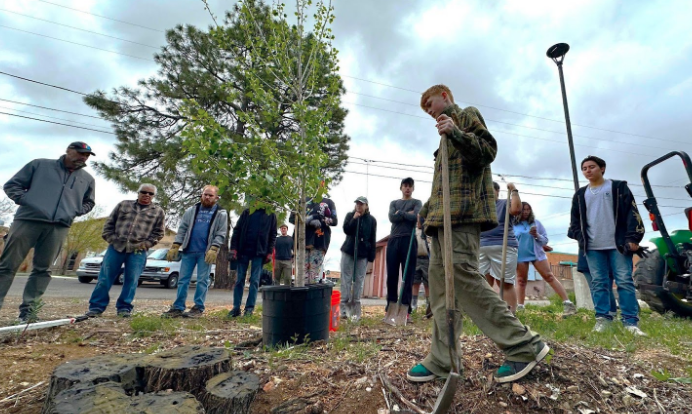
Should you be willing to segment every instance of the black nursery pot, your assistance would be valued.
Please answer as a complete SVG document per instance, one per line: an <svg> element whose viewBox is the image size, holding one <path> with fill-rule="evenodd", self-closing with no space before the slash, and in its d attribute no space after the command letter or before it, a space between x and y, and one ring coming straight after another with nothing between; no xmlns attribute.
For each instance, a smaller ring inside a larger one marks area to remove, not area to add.
<svg viewBox="0 0 692 414"><path fill-rule="evenodd" d="M300 344L308 341L329 340L329 324L331 303L332 285L315 284L302 287L278 286L265 286L260 289L262 296L262 316L263 342L264 346L271 347L288 344Z"/></svg>

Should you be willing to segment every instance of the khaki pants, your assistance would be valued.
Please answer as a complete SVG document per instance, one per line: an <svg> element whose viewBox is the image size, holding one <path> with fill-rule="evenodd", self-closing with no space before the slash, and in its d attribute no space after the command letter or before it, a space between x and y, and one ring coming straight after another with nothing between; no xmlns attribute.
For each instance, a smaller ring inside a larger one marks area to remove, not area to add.
<svg viewBox="0 0 692 414"><path fill-rule="evenodd" d="M34 248L34 253L31 272L24 288L23 301L19 308L21 315L26 315L34 306L44 293L51 280L51 274L50 267L58 255L62 245L69 231L69 227L56 224L36 221L15 220L11 226L5 248L0 258L0 309L19 268L31 249Z"/></svg>
<svg viewBox="0 0 692 414"><path fill-rule="evenodd" d="M484 277L478 270L480 225L460 225L454 227L452 237L455 295L455 305L458 310L463 310L480 329L487 336L505 353L507 361L526 362L534 361L539 351L538 345L541 340L539 335L531 331L512 315L506 304L488 284ZM446 377L451 369L451 364L448 345L448 335L445 300L444 245L443 228L438 228L430 246L429 286L430 294L429 300L434 317L432 332L431 351L422 363L428 370L440 377ZM459 347L458 337L462 331L462 322L459 316L455 328L457 339L455 346Z"/></svg>
<svg viewBox="0 0 692 414"><path fill-rule="evenodd" d="M276 260L274 270L274 280L277 285L281 285L282 283L289 286L291 285L292 267L292 260Z"/></svg>

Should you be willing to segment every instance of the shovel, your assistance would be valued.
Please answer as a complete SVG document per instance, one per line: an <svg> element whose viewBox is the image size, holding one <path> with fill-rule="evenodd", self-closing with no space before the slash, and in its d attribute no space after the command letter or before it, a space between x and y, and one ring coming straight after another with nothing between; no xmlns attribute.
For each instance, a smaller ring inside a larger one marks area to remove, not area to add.
<svg viewBox="0 0 692 414"><path fill-rule="evenodd" d="M432 414L442 414L448 412L453 402L454 396L461 378L459 371L460 360L457 352L458 340L454 329L459 313L455 308L455 296L454 275L452 255L452 234L448 158L447 137L443 134L441 138L439 155L441 159L443 203L444 255L445 285L446 319L448 326L448 346L450 355L451 369L444 386L435 403Z"/></svg>
<svg viewBox="0 0 692 414"><path fill-rule="evenodd" d="M500 298L504 301L504 288L506 265L507 247L508 239L509 213L510 209L511 197L511 190L508 193L506 206L503 237L502 254L501 275L500 294Z"/></svg>
<svg viewBox="0 0 692 414"><path fill-rule="evenodd" d="M406 326L408 314L409 305L403 305L402 302L406 279L412 247L416 232L415 225L414 227L411 236L405 264L403 277L402 280L402 285L397 303L389 303L385 317L383 322L393 326Z"/></svg>

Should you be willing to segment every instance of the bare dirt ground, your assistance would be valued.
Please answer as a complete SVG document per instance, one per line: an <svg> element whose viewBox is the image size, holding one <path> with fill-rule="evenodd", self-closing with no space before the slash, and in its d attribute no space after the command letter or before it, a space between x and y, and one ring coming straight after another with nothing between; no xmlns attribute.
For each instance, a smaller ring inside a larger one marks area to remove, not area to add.
<svg viewBox="0 0 692 414"><path fill-rule="evenodd" d="M305 413L376 414L414 409L429 412L444 383L411 384L405 378L406 371L427 354L431 322L418 319L406 327L393 328L378 322L384 313L381 308L367 308L365 321L359 326L346 325L327 342L265 351L257 339L261 337L261 320L225 320L225 308L215 307L207 310L209 315L201 320L177 319L156 327L157 318L141 318L134 330L130 320L116 319L111 309L106 317L70 325L0 338L0 413L39 413L42 406L50 375L55 367L68 361L107 353L151 353L185 344L198 344L227 348L232 355L234 368L255 372L260 376L262 389L252 407L252 413ZM492 373L502 362L502 353L483 335L462 336L465 380L456 393L454 413L690 413L692 404L692 385L655 379L651 371L667 371L671 378L683 377L689 366L688 361L662 351L633 354L586 348L568 344L550 343L556 352L550 363L543 363L527 378L515 385L500 385L492 381ZM81 314L86 308L82 300L47 300L41 317L46 320ZM137 302L137 311L154 316L167 309L167 301ZM7 326L15 316L16 300L9 298L0 317L0 326ZM155 331L146 331L151 323Z"/></svg>

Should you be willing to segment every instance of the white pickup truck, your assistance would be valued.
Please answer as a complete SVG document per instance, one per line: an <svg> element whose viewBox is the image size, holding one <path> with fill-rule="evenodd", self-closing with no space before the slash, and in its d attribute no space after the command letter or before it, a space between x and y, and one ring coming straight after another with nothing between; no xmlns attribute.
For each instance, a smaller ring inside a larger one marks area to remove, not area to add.
<svg viewBox="0 0 692 414"><path fill-rule="evenodd" d="M180 258L176 261L170 262L165 259L168 252L169 248L162 248L153 251L149 255L144 269L139 279L139 283L146 282L158 282L170 289L176 288L179 280L181 263ZM212 265L210 275L210 286L213 285L215 270L215 265ZM191 283L196 283L197 279L197 270L195 266L191 279Z"/></svg>
<svg viewBox="0 0 692 414"><path fill-rule="evenodd" d="M169 262L165 259L169 248L161 248L150 252L144 269L138 280L138 286L145 282L157 282L170 289L176 288L178 284L181 264L180 260ZM94 257L86 258L81 261L77 272L78 280L82 283L89 283L93 280L97 280L105 250ZM215 265L211 265L210 286L212 286L214 282ZM123 274L121 273L114 283L120 286L123 282ZM197 272L195 267L191 279L191 283L196 283L197 279Z"/></svg>

